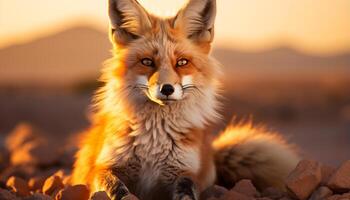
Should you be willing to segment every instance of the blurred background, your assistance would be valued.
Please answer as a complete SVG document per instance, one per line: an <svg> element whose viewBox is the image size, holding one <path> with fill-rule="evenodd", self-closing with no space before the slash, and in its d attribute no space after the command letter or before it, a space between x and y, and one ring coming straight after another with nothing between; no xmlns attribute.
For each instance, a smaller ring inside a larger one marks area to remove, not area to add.
<svg viewBox="0 0 350 200"><path fill-rule="evenodd" d="M215 130L220 130L233 116L236 122L243 120L251 120L256 124L263 124L270 130L280 132L298 146L303 156L330 164L338 164L350 157L350 0L305 0L301 1L289 0L218 0L218 13L216 23L216 38L214 44L213 55L223 64L225 73L225 106L222 112L226 119L215 126ZM92 93L99 85L97 81L103 61L111 56L107 32L108 28L107 0L62 0L58 1L46 0L0 0L0 142L20 122L27 122L42 129L59 143L63 144L73 134L86 128L89 124L87 115ZM161 16L172 16L187 0L139 0L149 11Z"/></svg>

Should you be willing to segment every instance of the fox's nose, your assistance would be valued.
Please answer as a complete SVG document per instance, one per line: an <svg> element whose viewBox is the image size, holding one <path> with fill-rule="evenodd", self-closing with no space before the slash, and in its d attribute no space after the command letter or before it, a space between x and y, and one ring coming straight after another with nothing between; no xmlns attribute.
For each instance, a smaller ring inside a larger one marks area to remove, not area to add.
<svg viewBox="0 0 350 200"><path fill-rule="evenodd" d="M174 93L174 87L170 84L163 84L161 87L160 91L163 95L168 96Z"/></svg>

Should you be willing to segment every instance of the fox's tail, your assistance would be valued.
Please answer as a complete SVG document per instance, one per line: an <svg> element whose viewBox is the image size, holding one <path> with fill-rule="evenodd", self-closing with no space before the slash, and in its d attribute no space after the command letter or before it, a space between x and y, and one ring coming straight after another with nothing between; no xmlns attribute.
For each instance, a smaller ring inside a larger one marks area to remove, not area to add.
<svg viewBox="0 0 350 200"><path fill-rule="evenodd" d="M268 132L263 128L255 128L250 124L244 124L246 125L230 126L217 137L212 144L215 151L215 162L217 170L217 176L218 184L228 187L232 187L236 182L242 179L249 179L260 189L272 186L284 189L284 180L289 173L296 165L299 159L292 146L286 143L282 137L276 134Z"/></svg>

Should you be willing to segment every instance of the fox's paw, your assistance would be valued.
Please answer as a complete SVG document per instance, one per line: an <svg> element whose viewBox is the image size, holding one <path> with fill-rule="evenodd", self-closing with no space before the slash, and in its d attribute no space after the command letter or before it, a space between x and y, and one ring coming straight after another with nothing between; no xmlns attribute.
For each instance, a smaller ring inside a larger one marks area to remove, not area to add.
<svg viewBox="0 0 350 200"><path fill-rule="evenodd" d="M121 200L125 197L130 194L130 193L127 187L120 181L109 191L109 195L111 199L112 200Z"/></svg>
<svg viewBox="0 0 350 200"><path fill-rule="evenodd" d="M196 200L198 199L196 190L194 182L189 178L186 177L182 177L178 179L175 184L175 188L173 196L173 200Z"/></svg>

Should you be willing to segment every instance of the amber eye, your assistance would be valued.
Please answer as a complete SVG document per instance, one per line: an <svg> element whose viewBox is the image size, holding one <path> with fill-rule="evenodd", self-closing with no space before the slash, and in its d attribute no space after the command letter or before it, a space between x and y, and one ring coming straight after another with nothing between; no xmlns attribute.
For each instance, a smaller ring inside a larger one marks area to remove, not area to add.
<svg viewBox="0 0 350 200"><path fill-rule="evenodd" d="M188 64L188 60L184 58L180 59L177 61L177 62L176 66L179 67L184 66Z"/></svg>
<svg viewBox="0 0 350 200"><path fill-rule="evenodd" d="M153 67L154 65L154 64L153 60L152 60L148 58L143 58L141 61L141 62L143 65Z"/></svg>

